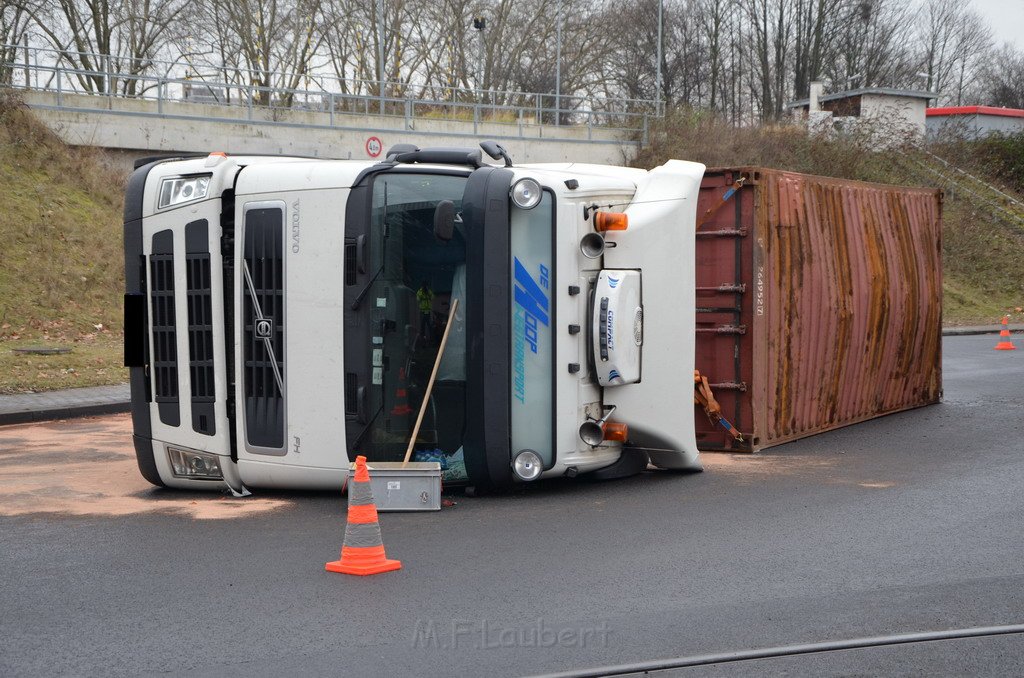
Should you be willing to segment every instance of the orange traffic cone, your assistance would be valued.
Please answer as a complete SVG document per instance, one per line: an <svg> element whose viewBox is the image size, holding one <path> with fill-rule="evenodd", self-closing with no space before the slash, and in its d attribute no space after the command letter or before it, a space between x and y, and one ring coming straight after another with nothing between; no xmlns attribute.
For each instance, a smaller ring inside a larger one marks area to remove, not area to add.
<svg viewBox="0 0 1024 678"><path fill-rule="evenodd" d="M1008 322L1009 316L1004 316L1001 322L1003 327L1000 333L1000 342L995 346L995 350L1017 350L1010 339L1010 332L1008 328Z"/></svg>
<svg viewBox="0 0 1024 678"><path fill-rule="evenodd" d="M408 394L405 386L406 376L404 368L400 368L399 375L399 385L396 391L396 401L394 406L391 411L392 416L406 416L412 414L413 410L408 403Z"/></svg>
<svg viewBox="0 0 1024 678"><path fill-rule="evenodd" d="M387 559L382 541L377 512L373 499L365 455L356 457L356 473L348 487L349 502L348 517L344 540L339 560L326 563L325 567L327 571L358 575L370 575L401 569L401 561Z"/></svg>

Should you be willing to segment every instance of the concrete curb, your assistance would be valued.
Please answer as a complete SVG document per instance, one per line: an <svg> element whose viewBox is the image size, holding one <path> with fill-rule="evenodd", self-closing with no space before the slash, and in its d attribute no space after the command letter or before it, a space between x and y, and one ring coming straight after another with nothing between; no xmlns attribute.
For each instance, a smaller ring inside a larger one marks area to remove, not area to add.
<svg viewBox="0 0 1024 678"><path fill-rule="evenodd" d="M942 333L943 336L963 336L989 334L998 334L1002 329L1002 325L995 325L993 326L976 326L954 327L943 328ZM1007 326L1011 333L1024 333L1024 325L1015 325Z"/></svg>
<svg viewBox="0 0 1024 678"><path fill-rule="evenodd" d="M119 402L111 403L72 405L54 408L35 410L28 410L13 412L0 412L0 426L93 416L130 412L130 402Z"/></svg>
<svg viewBox="0 0 1024 678"><path fill-rule="evenodd" d="M24 424L42 421L128 412L130 408L130 390L127 384L107 386L79 388L56 391L10 395L0 395L0 425Z"/></svg>

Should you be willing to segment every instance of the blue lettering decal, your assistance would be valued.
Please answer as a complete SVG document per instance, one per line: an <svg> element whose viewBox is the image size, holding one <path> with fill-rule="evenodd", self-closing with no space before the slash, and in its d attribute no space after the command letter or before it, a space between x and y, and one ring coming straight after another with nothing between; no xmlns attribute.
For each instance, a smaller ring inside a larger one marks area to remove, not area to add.
<svg viewBox="0 0 1024 678"><path fill-rule="evenodd" d="M549 322L547 313L549 306L548 300L543 290L534 280L517 257L515 263L516 301L528 312L533 313L541 323L547 326ZM529 305L525 300L527 293L532 300ZM543 279L547 282L546 275Z"/></svg>
<svg viewBox="0 0 1024 678"><path fill-rule="evenodd" d="M513 359L515 376L514 381L514 397L519 402L525 404L527 387L525 372L525 344L523 339L524 331L524 325L523 312L521 309L516 312L514 319L514 354Z"/></svg>
<svg viewBox="0 0 1024 678"><path fill-rule="evenodd" d="M515 287L515 300L520 307L531 317L545 326L548 326L549 322L547 313L539 307L535 299L524 292L519 287Z"/></svg>
<svg viewBox="0 0 1024 678"><path fill-rule="evenodd" d="M537 354L539 349L539 335L540 325L549 326L549 300L542 288L548 288L550 284L550 273L546 266L540 265L541 284L537 283L522 264L519 259L515 257L515 279L514 298L522 314L522 327L519 326L520 314L516 315L516 327L515 338L517 351L523 341L529 345L532 353Z"/></svg>

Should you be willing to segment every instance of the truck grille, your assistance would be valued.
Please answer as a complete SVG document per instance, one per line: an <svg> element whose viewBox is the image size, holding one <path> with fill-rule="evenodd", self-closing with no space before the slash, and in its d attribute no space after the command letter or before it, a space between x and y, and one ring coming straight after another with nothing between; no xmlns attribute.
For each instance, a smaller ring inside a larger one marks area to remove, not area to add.
<svg viewBox="0 0 1024 678"><path fill-rule="evenodd" d="M215 386L211 276L211 265L209 249L209 230L208 221L204 219L186 224L186 266L189 356L191 394L192 426L195 431L207 435L215 435L215 418L214 414Z"/></svg>
<svg viewBox="0 0 1024 678"><path fill-rule="evenodd" d="M264 449L251 451L272 454L284 454L284 332L285 328L283 234L284 212L282 207L251 208L245 212L243 251L243 329L245 416L245 428L248 445Z"/></svg>
<svg viewBox="0 0 1024 678"><path fill-rule="evenodd" d="M168 229L154 233L150 266L151 312L153 337L152 358L152 370L156 401L161 422L170 426L180 426L179 393L177 372L174 273L173 233Z"/></svg>

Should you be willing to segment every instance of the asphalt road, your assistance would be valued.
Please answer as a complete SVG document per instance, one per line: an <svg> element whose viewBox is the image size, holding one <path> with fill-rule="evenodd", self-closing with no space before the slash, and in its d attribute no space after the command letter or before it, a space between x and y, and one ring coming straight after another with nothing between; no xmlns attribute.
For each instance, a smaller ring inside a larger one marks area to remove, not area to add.
<svg viewBox="0 0 1024 678"><path fill-rule="evenodd" d="M325 573L322 564L337 557L344 529L344 502L332 495L263 494L239 515L220 509L228 499L145 489L114 473L105 487L135 487L113 503L61 485L0 493L0 675L120 675L165 674L273 676L317 673L358 676L522 675L697 654L898 633L1024 622L1024 351L995 353L991 335L945 339L945 402L807 439L750 457L705 454L709 470L697 476L652 472L609 484L554 481L508 496L457 499L458 505L433 514L384 514L381 521L388 555L403 560L403 570L365 579ZM672 675L1024 675L1024 638L1016 635L764 660L673 671ZM45 459L54 474L67 464L99 474L118 455L75 443L51 424ZM14 487L15 443L39 431L0 428L0 489ZM123 419L92 420L78 435L107 440Z"/></svg>

